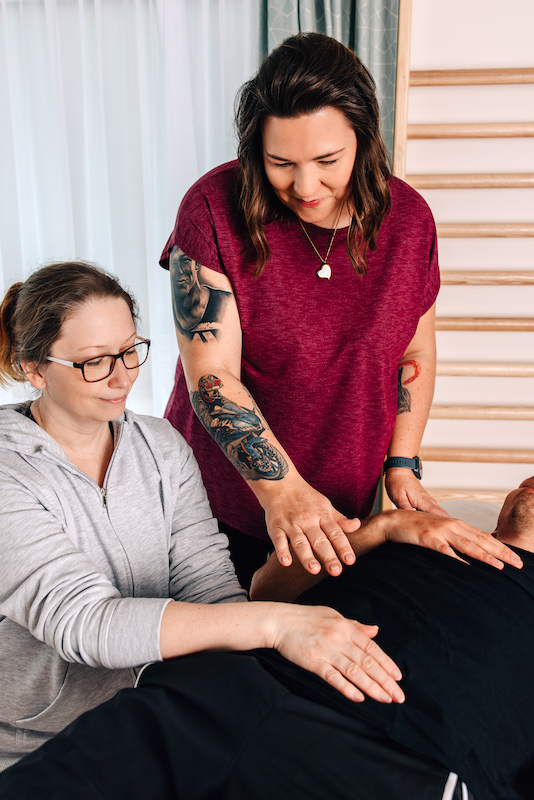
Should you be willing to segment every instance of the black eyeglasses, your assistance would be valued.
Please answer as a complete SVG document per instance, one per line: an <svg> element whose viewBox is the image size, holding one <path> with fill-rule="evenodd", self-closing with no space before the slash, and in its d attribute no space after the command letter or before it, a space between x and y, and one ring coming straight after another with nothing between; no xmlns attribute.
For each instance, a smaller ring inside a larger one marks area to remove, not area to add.
<svg viewBox="0 0 534 800"><path fill-rule="evenodd" d="M148 357L150 345L150 340L138 340L135 344L122 352L114 355L108 354L103 355L78 363L62 360L48 355L47 360L81 370L83 378L87 382L97 382L105 379L111 375L115 367L117 359L121 359L126 369L135 369L144 364Z"/></svg>

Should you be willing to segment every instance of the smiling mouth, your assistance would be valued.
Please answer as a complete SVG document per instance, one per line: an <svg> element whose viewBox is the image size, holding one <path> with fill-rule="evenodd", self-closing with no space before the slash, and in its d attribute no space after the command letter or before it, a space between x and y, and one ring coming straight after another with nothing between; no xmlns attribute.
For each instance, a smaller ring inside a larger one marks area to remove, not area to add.
<svg viewBox="0 0 534 800"><path fill-rule="evenodd" d="M299 204L300 205L306 208L313 208L317 207L321 204L322 200L322 198L309 201L305 201L298 198L295 198Z"/></svg>

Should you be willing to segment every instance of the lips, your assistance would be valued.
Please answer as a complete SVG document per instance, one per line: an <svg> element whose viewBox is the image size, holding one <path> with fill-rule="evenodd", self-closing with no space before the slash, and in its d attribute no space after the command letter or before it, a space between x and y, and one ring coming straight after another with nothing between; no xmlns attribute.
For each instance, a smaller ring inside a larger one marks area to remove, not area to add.
<svg viewBox="0 0 534 800"><path fill-rule="evenodd" d="M126 402L127 396L125 395L118 398L114 398L106 399L108 398L103 398L104 401L113 404L121 404Z"/></svg>
<svg viewBox="0 0 534 800"><path fill-rule="evenodd" d="M321 203L323 199L318 199L309 201L305 201L297 198L295 198L298 203L304 208L314 208L318 207Z"/></svg>

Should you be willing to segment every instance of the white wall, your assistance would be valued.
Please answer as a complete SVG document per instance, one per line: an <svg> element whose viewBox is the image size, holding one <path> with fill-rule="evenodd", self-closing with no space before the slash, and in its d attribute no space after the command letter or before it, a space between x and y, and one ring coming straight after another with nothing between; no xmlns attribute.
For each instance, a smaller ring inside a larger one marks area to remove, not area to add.
<svg viewBox="0 0 534 800"><path fill-rule="evenodd" d="M438 69L534 67L534 2L528 0L413 0L411 69ZM506 86L411 88L409 102L409 122L478 122L534 120L534 85ZM534 139L481 139L466 141L413 140L408 142L407 172L534 172ZM438 222L468 221L473 222L513 221L534 222L534 189L497 189L489 190L423 190ZM441 269L534 269L534 239L440 239ZM437 307L440 316L534 316L534 287L461 287L445 286L441 291ZM534 422L458 421L429 420L423 445L534 448ZM471 333L439 332L438 337L438 357L442 360L522 361L534 363L534 333ZM534 405L534 378L495 379L438 377L434 402L442 404ZM534 471L532 465L440 464L428 463L425 470L425 486L485 488L507 488Z"/></svg>

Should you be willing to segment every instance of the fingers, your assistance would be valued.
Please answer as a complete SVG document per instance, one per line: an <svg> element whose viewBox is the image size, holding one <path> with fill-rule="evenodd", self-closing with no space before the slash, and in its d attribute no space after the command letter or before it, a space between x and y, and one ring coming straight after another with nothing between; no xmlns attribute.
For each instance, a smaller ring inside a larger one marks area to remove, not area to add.
<svg viewBox="0 0 534 800"><path fill-rule="evenodd" d="M362 630L358 630L359 623L354 622L356 641L349 642L346 649L336 661L326 666L323 677L327 682L347 697L356 702L361 702L366 695L380 702L387 703L403 703L405 698L404 693L397 683L402 677L401 672L395 664L381 649L378 645L365 635Z"/></svg>
<svg viewBox="0 0 534 800"><path fill-rule="evenodd" d="M355 562L354 552L346 536L338 525L333 521L315 525L306 529L302 527L293 529L289 534L292 548L304 567L308 571L314 574L324 565L326 571L331 575L340 575L343 563L349 565Z"/></svg>
<svg viewBox="0 0 534 800"><path fill-rule="evenodd" d="M467 555L482 561L498 569L502 569L505 562L517 568L521 568L523 563L519 556L512 550L489 534L480 531L464 524L465 523L459 523L467 529L466 534L457 536L451 543L455 549Z"/></svg>
<svg viewBox="0 0 534 800"><path fill-rule="evenodd" d="M495 568L500 569L507 563L517 568L522 568L522 562L519 556L504 544L489 534L470 526L458 519L430 516L417 519L421 527L417 543L424 547L428 547L451 557L461 560L457 554L458 552L484 562Z"/></svg>
<svg viewBox="0 0 534 800"><path fill-rule="evenodd" d="M275 528L270 534L275 550L276 555L278 560L281 565L286 567L290 566L293 560L289 547L287 538L282 528Z"/></svg>
<svg viewBox="0 0 534 800"><path fill-rule="evenodd" d="M306 530L303 526L292 525L288 527L287 535L284 529L278 526L271 533L271 537L278 560L282 566L289 566L292 562L292 558L289 543L295 554L306 570L312 574L317 574L323 565L328 573L335 576L342 572L342 564L349 565L354 564L356 559L351 545L342 529L333 519L324 523L311 526ZM359 520L350 520L351 527L357 530L360 525Z"/></svg>

